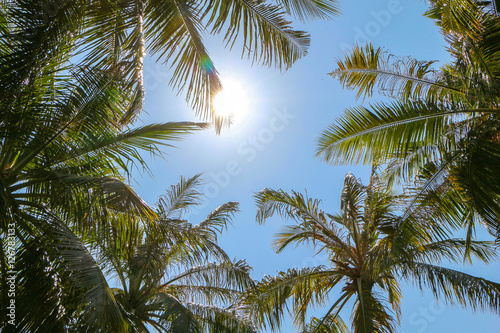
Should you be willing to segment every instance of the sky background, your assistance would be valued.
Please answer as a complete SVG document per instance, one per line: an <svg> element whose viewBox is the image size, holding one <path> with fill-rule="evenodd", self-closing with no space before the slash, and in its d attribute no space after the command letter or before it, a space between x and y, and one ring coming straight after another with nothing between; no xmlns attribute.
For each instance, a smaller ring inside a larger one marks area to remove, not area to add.
<svg viewBox="0 0 500 333"><path fill-rule="evenodd" d="M352 91L343 90L338 82L327 75L335 68L334 60L342 55L344 50L353 46L356 41L362 44L368 39L376 46L383 46L392 54L403 56L409 55L421 60L438 60L440 66L450 60L443 39L433 21L422 16L426 8L425 2L414 0L353 0L341 2L342 15L330 21L292 25L311 33L312 41L308 55L286 72L256 65L240 57L240 49L226 50L221 37L206 36L206 42L210 55L224 82L237 82L243 86L249 98L249 111L228 130L217 136L213 129L195 133L176 145L179 149L165 149L166 159L151 159L150 166L154 176L134 174L136 191L150 204L154 204L170 185L177 183L181 176L189 177L202 172L206 183L202 190L206 195L206 204L188 217L193 224L199 222L212 210L226 201L239 201L241 211L236 217L233 225L221 238L220 243L230 256L245 259L252 266L254 279L294 267L312 266L326 263L325 257L315 255L313 250L302 247L275 254L270 245L274 235L284 223L278 217L270 219L264 226L255 222L256 207L252 195L267 187L274 189L307 191L310 197L322 199L324 211L332 213L339 211L340 197L345 173L350 172L368 182L369 166L331 166L314 157L317 136L348 107L360 104ZM429 292L422 293L408 284L403 290L401 332L498 332L500 319L497 315L472 312L436 303ZM145 67L146 103L139 125L171 121L198 120L187 106L182 96L177 96L168 85L169 76L168 68L147 58ZM498 281L500 266L498 263L489 266L477 265L465 267L463 271ZM342 318L348 322L351 308L347 306ZM295 332L289 323L280 332ZM319 316L322 312L319 308L314 314ZM481 229L478 236L485 236Z"/></svg>

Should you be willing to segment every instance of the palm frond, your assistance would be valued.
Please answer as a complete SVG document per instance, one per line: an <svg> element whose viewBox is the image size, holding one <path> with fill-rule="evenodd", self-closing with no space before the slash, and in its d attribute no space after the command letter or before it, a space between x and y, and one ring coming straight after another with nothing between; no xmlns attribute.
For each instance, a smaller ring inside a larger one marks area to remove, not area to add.
<svg viewBox="0 0 500 333"><path fill-rule="evenodd" d="M348 327L344 321L338 316L329 316L326 318L320 319L312 316L310 323L307 324L305 328L301 333L346 333L350 332Z"/></svg>
<svg viewBox="0 0 500 333"><path fill-rule="evenodd" d="M310 42L309 35L302 31L293 30L290 26L281 7L256 0L233 0L229 1L211 0L207 5L208 24L212 27L212 33L223 33L226 41L231 47L235 45L236 40L240 33L244 35L242 41L243 46L242 55L247 55L255 61L268 65L273 64L279 68L287 69L297 60L305 55Z"/></svg>
<svg viewBox="0 0 500 333"><path fill-rule="evenodd" d="M180 218L181 214L195 204L199 206L202 195L198 190L198 187L202 184L201 175L200 173L190 178L186 178L182 177L179 183L175 185L172 185L165 195L160 198L157 204L161 218Z"/></svg>
<svg viewBox="0 0 500 333"><path fill-rule="evenodd" d="M474 110L465 109L459 110L450 110L443 106L431 103L405 101L407 102L394 102L390 104L378 103L374 105L369 109L361 106L347 109L344 115L320 134L316 155L328 162L333 164L354 163L369 163L373 161L383 162L389 159L402 158L422 147L433 146L443 142L448 126L458 119L475 116Z"/></svg>
<svg viewBox="0 0 500 333"><path fill-rule="evenodd" d="M451 86L446 82L442 73L431 68L435 61L419 61L410 57L398 58L385 52L380 48L375 49L370 43L364 47L356 46L342 59L337 60L337 69L330 73L331 77L339 79L343 87L357 90L357 98L372 97L375 86L383 94L404 100L423 100L431 102L445 102L460 101L464 96L464 92L459 88Z"/></svg>
<svg viewBox="0 0 500 333"><path fill-rule="evenodd" d="M246 314L241 313L234 309L223 309L219 307L205 305L194 303L189 303L185 305L191 312L197 316L202 327L209 331L218 332L228 332L251 333L256 333L258 331Z"/></svg>
<svg viewBox="0 0 500 333"><path fill-rule="evenodd" d="M305 22L312 20L319 19L329 19L333 16L336 16L340 14L339 5L338 1L334 0L308 0L304 1L298 0L281 0L276 2L281 5L286 9L287 13L293 15L293 17L297 17L300 21Z"/></svg>
<svg viewBox="0 0 500 333"><path fill-rule="evenodd" d="M492 311L496 313L500 313L500 284L450 269L423 263L418 263L415 262L402 268L401 272L405 278L411 278L420 287L428 287L436 297L442 298L447 302L453 304L457 303L465 307L475 310Z"/></svg>
<svg viewBox="0 0 500 333"><path fill-rule="evenodd" d="M277 329L281 326L284 314L288 309L288 303L292 304L291 312L293 313L294 321L297 325L304 324L307 310L310 306L319 305L324 305L328 297L328 293L334 285L338 283L342 277L342 273L321 266L317 267L298 269L290 269L285 272L279 272L278 276L273 277L267 276L252 289L245 293L242 300L242 307L251 314L258 324L264 327L269 326L272 330Z"/></svg>

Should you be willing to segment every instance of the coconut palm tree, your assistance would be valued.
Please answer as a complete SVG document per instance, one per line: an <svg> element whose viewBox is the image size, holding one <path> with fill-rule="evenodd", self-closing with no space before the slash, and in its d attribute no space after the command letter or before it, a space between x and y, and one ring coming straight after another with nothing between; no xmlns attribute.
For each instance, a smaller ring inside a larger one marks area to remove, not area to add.
<svg viewBox="0 0 500 333"><path fill-rule="evenodd" d="M154 212L125 182L127 174L137 167L147 167L140 153L159 154L159 145L167 145L188 133L206 127L206 124L185 122L154 124L135 128L123 126L119 121L127 111L129 99L122 89L122 81L113 73L87 68L70 68L54 63L44 74L24 83L11 99L0 101L0 284L2 324L6 324L7 306L12 298L8 294L9 271L16 271L17 301L32 300L53 291L49 282L56 278L65 278L65 297L77 294L91 302L107 293L102 275L95 268L95 263L83 245L85 241L82 235L92 237L93 233L103 234L108 228L107 217L125 212L151 218L155 216ZM41 319L62 315L54 308L45 312L39 307L40 312L31 314ZM22 321L24 311L33 311L34 307L27 306L22 310L18 307L18 321ZM59 294L44 295L47 299L63 297ZM38 331L52 331L42 325ZM26 327L27 331L36 331L35 327Z"/></svg>
<svg viewBox="0 0 500 333"><path fill-rule="evenodd" d="M226 253L217 245L217 235L225 229L238 209L238 203L232 202L225 203L208 214L207 218L195 226L183 218L184 213L188 211L191 206L199 204L202 196L198 190L201 181L198 175L188 179L182 178L178 184L170 188L165 196L161 197L157 207L158 217L155 222L131 223L124 237L116 237L113 242L96 240L90 247L96 252L97 261L107 276L114 276L120 287L111 289L130 332L147 332L151 329L160 332L257 332L249 319L231 306L241 292L255 284L249 275L250 268L245 261L231 261ZM85 309L77 324L88 325Z"/></svg>
<svg viewBox="0 0 500 333"><path fill-rule="evenodd" d="M500 18L492 15L472 0L441 0L432 2L427 15L435 19L449 43L449 49L454 61L438 70L432 68L434 61L418 61L410 57L399 58L369 44L364 47L356 47L342 59L337 60L337 68L331 75L338 78L344 87L357 90L358 97L371 97L375 88L397 101L389 103L376 103L367 107L361 106L347 109L343 115L323 132L319 138L317 154L326 161L335 164L355 162L389 164L393 179L409 180L417 173L427 174L429 181L422 194L448 193L453 200L442 206L459 218L456 222L465 225L470 236L478 221L482 222L494 236L500 239L500 180L498 169L500 162L500 120L499 116L500 98L500 45L498 37L500 32Z"/></svg>
<svg viewBox="0 0 500 333"><path fill-rule="evenodd" d="M329 214L320 209L320 201L295 192L287 193L282 190L265 189L255 195L258 208L257 221L263 223L268 218L277 214L285 219L291 219L294 223L286 226L276 237L274 245L278 253L291 246L310 245L319 253L323 251L329 258L325 265L288 270L273 277L267 276L243 299L244 306L261 325L279 328L283 316L289 304L295 323L305 332L349 332L338 313L349 304L353 304L352 323L353 332L395 332L401 314L400 303L402 297L400 282L406 280L413 282L420 288L429 288L438 299L472 308L500 312L500 284L439 266L444 261L460 263L466 250L466 242L460 239L451 238L452 226L444 227L441 221L442 213L428 206L422 206L415 210L408 194L396 194L374 172L368 186L364 185L350 173L345 178L341 199L341 209L339 214ZM491 243L472 241L470 254L486 262L496 257ZM323 317L313 319L305 326L308 310L320 304L328 309ZM341 288L335 301L329 301L335 290L335 286Z"/></svg>
<svg viewBox="0 0 500 333"><path fill-rule="evenodd" d="M67 235L62 229L59 239L52 238L44 243L55 242L59 252L67 257L72 255L91 261L94 265L93 270L87 269L85 274L64 274L68 271L58 266L58 260L48 262L46 266L50 273L31 267L24 270L34 275L24 277L34 284L36 291L43 292L35 297L27 298L22 288L18 303L17 326L5 326L5 331L20 332L75 332L256 332L256 328L245 314L231 306L241 292L255 285L249 274L251 268L242 260L230 260L227 254L217 245L217 235L225 229L238 209L238 204L234 202L225 203L213 211L200 224L194 225L183 219L183 214L192 206L200 203L201 195L197 189L201 182L198 175L188 179L183 178L160 199L156 211L158 218L153 222L148 219L141 220L130 214L116 214L108 217L108 230L86 238L87 244L78 243L83 249L78 249L74 242L64 241ZM93 294L93 298L73 292L71 286L81 284L91 287L88 294ZM91 285L84 279L94 279L97 274L103 281L99 284ZM26 288L29 295L34 296L32 288ZM87 251L87 256L80 255L83 250ZM38 240L37 245L45 240ZM76 264L68 268L76 268Z"/></svg>
<svg viewBox="0 0 500 333"><path fill-rule="evenodd" d="M288 1L280 0L273 4L255 0L233 0L229 1L213 0L182 0L170 1L148 0L40 1L36 0L6 0L0 9L3 19L0 28L4 29L2 47L12 51L6 58L0 58L1 77L6 79L10 91L14 90L39 69L49 59L57 58L62 52L72 52L78 55L72 59L78 63L121 72L127 79L126 86L133 97L132 106L122 120L126 122L134 118L142 108L144 93L143 61L147 51L171 68L170 84L179 91L185 91L186 100L206 119L213 119L211 104L212 97L222 88L219 75L203 42L202 34L206 33L222 35L227 46L241 48L242 56L247 56L255 62L286 69L306 53L310 37L302 31L293 30L286 14L292 14L301 21L330 18L338 13L336 0L300 0ZM220 125L223 120L217 119L216 124ZM0 94L0 99L4 100L5 96Z"/></svg>

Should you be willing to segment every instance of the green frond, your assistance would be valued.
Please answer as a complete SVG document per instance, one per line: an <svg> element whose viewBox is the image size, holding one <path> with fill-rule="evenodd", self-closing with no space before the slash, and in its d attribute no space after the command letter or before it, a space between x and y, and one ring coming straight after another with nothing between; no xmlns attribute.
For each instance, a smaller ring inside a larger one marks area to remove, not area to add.
<svg viewBox="0 0 500 333"><path fill-rule="evenodd" d="M84 158L89 155L99 155L103 159L109 158L120 166L123 170L128 171L128 164L133 163L139 163L143 168L148 168L141 154L145 152L152 154L160 155L161 153L158 146L174 147L171 142L179 140L184 136L193 132L207 127L207 123L179 122L170 122L161 124L151 124L135 128L122 131L118 133L103 132L99 135L95 136L87 136L73 143L74 147L63 156L61 160L55 160L50 167L57 167L57 164Z"/></svg>
<svg viewBox="0 0 500 333"><path fill-rule="evenodd" d="M208 214L207 218L198 225L194 227L209 232L213 233L215 241L217 238L217 233L223 232L231 222L237 212L239 212L239 202L227 202L217 208Z"/></svg>
<svg viewBox="0 0 500 333"><path fill-rule="evenodd" d="M306 50L310 43L309 35L302 31L293 30L286 18L285 13L280 6L275 5L255 0L232 0L228 1L212 0L207 3L207 10L208 24L211 28L213 33L223 33L225 40L230 47L234 46L239 35L243 32L242 45L242 55L246 55L256 62L262 63L269 66L273 64L279 68L287 69L297 60L306 55Z"/></svg>
<svg viewBox="0 0 500 333"><path fill-rule="evenodd" d="M41 238L32 239L20 249L20 258L19 265L27 265L19 268L20 276L18 282L22 290L19 295L26 310L19 317L19 325L26 327L37 326L37 316L39 321L40 327L44 327L43 320L43 313L34 313L28 309L38 308L39 297L31 294L34 290L29 287L31 283L38 285L42 281L32 281L36 276L41 277L48 285L40 284L39 289L47 293L57 293L57 304L59 316L65 316L78 315L79 327L90 329L107 329L119 332L125 332L126 326L124 322L118 305L109 287L105 278L88 250L76 235L56 216L46 212L43 216L37 216L38 220L43 223L39 227ZM39 251L38 256L32 250ZM63 322L59 317L56 322ZM52 280L51 284L47 279Z"/></svg>
<svg viewBox="0 0 500 333"><path fill-rule="evenodd" d="M417 260L426 260L426 262L440 262L444 259L459 264L463 262L463 258L469 256L469 262L472 263L472 259L471 256L486 263L492 262L498 258L496 251L494 242L457 239L447 239L441 241L433 242L414 249L411 254Z"/></svg>
<svg viewBox="0 0 500 333"><path fill-rule="evenodd" d="M380 296L370 290L362 290L358 295L352 317L354 333L377 332L386 333L391 333L396 332L394 320L390 314L390 311L384 305Z"/></svg>
<svg viewBox="0 0 500 333"><path fill-rule="evenodd" d="M350 331L348 327L344 321L338 316L329 316L326 318L321 319L314 317L312 317L310 322L306 326L304 330L300 333L349 333Z"/></svg>
<svg viewBox="0 0 500 333"><path fill-rule="evenodd" d="M436 298L442 298L447 302L453 304L457 303L461 306L475 310L492 311L496 313L500 313L500 284L482 278L476 277L454 270L442 267L434 266L429 264L412 262L410 265L406 265L400 269L403 277L412 279L421 288L425 286L431 290Z"/></svg>
<svg viewBox="0 0 500 333"><path fill-rule="evenodd" d="M317 19L329 19L340 14L339 2L335 0L308 0L304 1L298 0L280 0L276 2L284 7L289 15L290 14L294 17L298 18L300 21L305 22Z"/></svg>
<svg viewBox="0 0 500 333"><path fill-rule="evenodd" d="M328 162L334 164L359 163L370 163L374 161L383 162L397 158L402 158L423 147L443 144L448 126L458 119L475 115L473 110L450 110L444 106L430 103L405 101L407 102L394 102L390 104L379 103L372 105L370 109L361 106L347 109L344 115L320 134L316 155Z"/></svg>
<svg viewBox="0 0 500 333"><path fill-rule="evenodd" d="M294 191L290 194L287 193L280 189L276 191L269 189L264 189L255 195L256 201L258 208L256 219L258 223L264 223L266 219L277 213L284 218L290 218L296 220L309 220L313 223L321 224L326 222L323 211L319 208L320 202L319 200L308 198L308 197Z"/></svg>
<svg viewBox="0 0 500 333"><path fill-rule="evenodd" d="M227 125L227 120L216 116L212 104L213 98L222 88L218 73L203 43L202 36L204 29L201 19L202 15L202 10L196 2L181 0L177 0L169 2L155 0L150 2L146 10L148 23L145 29L145 33L151 53L169 65L172 70L170 84L180 91L186 90L186 99L196 111L199 116L206 120L213 120L218 131L223 125Z"/></svg>
<svg viewBox="0 0 500 333"><path fill-rule="evenodd" d="M161 196L157 204L160 216L165 219L174 218L180 218L183 212L187 210L194 205L199 205L203 194L199 193L198 187L203 184L200 173L190 178L181 177L180 182L175 185L171 185L164 196Z"/></svg>
<svg viewBox="0 0 500 333"><path fill-rule="evenodd" d="M430 7L424 15L432 19L436 20L436 24L442 29L444 34L449 34L453 32L465 35L474 36L478 31L480 29L482 18L485 14L480 7L477 1L469 0L433 0Z"/></svg>
<svg viewBox="0 0 500 333"><path fill-rule="evenodd" d="M186 333L202 333L203 331L193 312L184 304L170 295L161 292L158 296L162 308L157 317L156 323L163 325L173 332Z"/></svg>
<svg viewBox="0 0 500 333"><path fill-rule="evenodd" d="M241 292L240 290L225 288L217 286L198 285L190 284L177 284L165 286L163 290L169 294L174 296L179 299L189 300L189 302L193 302L201 304L232 304L236 302Z"/></svg>
<svg viewBox="0 0 500 333"><path fill-rule="evenodd" d="M204 305L196 303L189 303L185 305L191 312L197 316L202 327L209 332L227 332L250 333L255 333L259 331L256 328L246 314L240 312L235 309L223 309L219 307Z"/></svg>
<svg viewBox="0 0 500 333"><path fill-rule="evenodd" d="M496 139L482 138L475 138L465 146L464 153L466 157L459 160L457 167L453 169L451 175L460 189L465 189L464 196L468 202L472 203L474 208L481 217L482 221L492 230L500 230L499 220L500 214L500 177L498 177L498 166L500 162L500 146Z"/></svg>
<svg viewBox="0 0 500 333"><path fill-rule="evenodd" d="M162 285L163 287L167 287L176 283L187 284L192 284L196 285L201 284L208 286L217 286L232 289L245 290L254 286L254 281L249 275L251 268L244 260L235 261L232 262L210 263L203 265L190 268L169 280Z"/></svg>
<svg viewBox="0 0 500 333"><path fill-rule="evenodd" d="M285 272L281 272L275 277L266 276L254 288L247 291L243 296L241 305L245 310L249 312L259 325L263 327L268 327L273 330L280 327L285 313L290 305L295 324L299 325L304 324L307 310L310 306L320 305L324 305L328 298L328 291L342 279L342 273L320 266L316 267L299 269L290 269Z"/></svg>
<svg viewBox="0 0 500 333"><path fill-rule="evenodd" d="M265 189L255 195L258 209L257 214L257 222L262 223L268 218L276 214L284 218L289 218L297 222L298 226L286 226L284 231L279 233L273 243L279 253L289 245L293 244L297 245L301 243L313 243L320 242L322 246L343 249L348 253L350 252L349 248L345 243L345 238L344 234L325 219L325 213L319 208L320 200L310 198L294 191L290 194L280 190Z"/></svg>
<svg viewBox="0 0 500 333"><path fill-rule="evenodd" d="M383 94L404 100L423 100L431 102L449 102L462 100L465 94L460 88L454 87L446 83L442 73L431 68L435 61L418 61L410 57L398 58L385 52L380 48L375 49L370 43L364 47L356 46L343 58L336 61L338 68L329 74L339 80L343 87L357 90L357 98L372 97L375 87Z"/></svg>

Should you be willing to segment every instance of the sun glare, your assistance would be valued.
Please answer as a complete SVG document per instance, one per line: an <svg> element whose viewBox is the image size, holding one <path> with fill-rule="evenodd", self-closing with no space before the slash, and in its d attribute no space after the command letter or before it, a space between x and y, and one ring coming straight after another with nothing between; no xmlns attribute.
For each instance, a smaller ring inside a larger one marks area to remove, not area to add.
<svg viewBox="0 0 500 333"><path fill-rule="evenodd" d="M214 100L214 108L217 115L223 117L228 117L235 118L239 118L248 111L248 102L247 93L243 86L238 82L229 80L224 82L224 89L218 94L216 96Z"/></svg>

